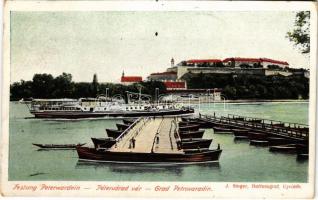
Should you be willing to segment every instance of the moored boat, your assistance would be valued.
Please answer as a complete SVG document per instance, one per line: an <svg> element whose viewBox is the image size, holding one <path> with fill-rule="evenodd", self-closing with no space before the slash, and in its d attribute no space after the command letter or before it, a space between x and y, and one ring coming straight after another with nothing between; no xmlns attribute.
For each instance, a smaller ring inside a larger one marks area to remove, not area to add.
<svg viewBox="0 0 318 200"><path fill-rule="evenodd" d="M190 121L184 122L182 121L178 123L179 125L179 127L189 126L194 125L200 125L196 122L194 121Z"/></svg>
<svg viewBox="0 0 318 200"><path fill-rule="evenodd" d="M186 131L195 131L199 130L200 126L198 125L189 125L187 126L182 126L180 127L179 125L179 131L183 132Z"/></svg>
<svg viewBox="0 0 318 200"><path fill-rule="evenodd" d="M182 139L181 142L181 148L184 149L188 149L209 148L210 145L212 141L212 139L202 139L194 138L192 139Z"/></svg>
<svg viewBox="0 0 318 200"><path fill-rule="evenodd" d="M271 146L269 147L269 151L275 152L288 153L296 153L297 150L295 149L297 148L295 144L289 144L287 145Z"/></svg>
<svg viewBox="0 0 318 200"><path fill-rule="evenodd" d="M211 123L203 121L196 119L198 120L193 120L193 121L191 120L187 121L183 121L179 122L179 126L183 126L194 125L199 125L201 129L202 128L211 128L214 126Z"/></svg>
<svg viewBox="0 0 318 200"><path fill-rule="evenodd" d="M106 129L107 135L108 137L117 138L123 131L122 130L110 129Z"/></svg>
<svg viewBox="0 0 318 200"><path fill-rule="evenodd" d="M261 146L268 146L268 141L266 140L250 140L250 145Z"/></svg>
<svg viewBox="0 0 318 200"><path fill-rule="evenodd" d="M192 118L182 117L181 116L181 121L184 122L190 121L191 119Z"/></svg>
<svg viewBox="0 0 318 200"><path fill-rule="evenodd" d="M199 163L216 162L218 161L222 151L221 149L211 150L206 151L202 152L188 153L183 152L173 153L156 153L134 152L122 152L114 151L100 150L93 148L83 147L77 146L76 149L80 160L93 161L120 163L158 164L192 164Z"/></svg>
<svg viewBox="0 0 318 200"><path fill-rule="evenodd" d="M274 123L270 125L273 125L271 126L278 128L286 126L283 124L285 123Z"/></svg>
<svg viewBox="0 0 318 200"><path fill-rule="evenodd" d="M86 144L87 143L71 144L45 144L31 143L35 146L45 149L74 149L78 146L82 146Z"/></svg>
<svg viewBox="0 0 318 200"><path fill-rule="evenodd" d="M117 123L116 125L119 131L123 131L127 129L130 125L124 124L119 124Z"/></svg>
<svg viewBox="0 0 318 200"><path fill-rule="evenodd" d="M248 138L251 140L266 140L268 136L268 135L264 133L254 132L250 132L252 131L248 132Z"/></svg>
<svg viewBox="0 0 318 200"><path fill-rule="evenodd" d="M127 125L133 124L135 120L133 119L123 119L123 123Z"/></svg>
<svg viewBox="0 0 318 200"><path fill-rule="evenodd" d="M296 146L296 150L298 155L301 154L309 154L309 149L308 145L298 144Z"/></svg>
<svg viewBox="0 0 318 200"><path fill-rule="evenodd" d="M248 138L248 134L249 130L245 129L232 129L233 133L236 139L237 138Z"/></svg>
<svg viewBox="0 0 318 200"><path fill-rule="evenodd" d="M277 146L281 145L294 144L297 142L294 140L289 139L280 137L268 137L267 139L269 143L268 145L271 146Z"/></svg>
<svg viewBox="0 0 318 200"><path fill-rule="evenodd" d="M262 119L251 119L246 121L249 121L247 122L258 123L262 123Z"/></svg>
<svg viewBox="0 0 318 200"><path fill-rule="evenodd" d="M111 148L116 142L116 140L112 138L91 138L91 139L93 143L95 148Z"/></svg>
<svg viewBox="0 0 318 200"><path fill-rule="evenodd" d="M309 158L309 154L297 154L297 160L307 160Z"/></svg>
<svg viewBox="0 0 318 200"><path fill-rule="evenodd" d="M209 151L209 148L204 148L200 149L196 148L197 149L184 149L183 151L186 153L193 153L202 152Z"/></svg>
<svg viewBox="0 0 318 200"><path fill-rule="evenodd" d="M246 119L243 117L234 117L233 119L237 121L244 121Z"/></svg>
<svg viewBox="0 0 318 200"><path fill-rule="evenodd" d="M233 132L232 129L220 126L215 126L213 127L214 133L232 133Z"/></svg>
<svg viewBox="0 0 318 200"><path fill-rule="evenodd" d="M196 131L189 131L179 132L179 134L182 139L191 138L202 138L204 134L205 131L203 130L200 130Z"/></svg>

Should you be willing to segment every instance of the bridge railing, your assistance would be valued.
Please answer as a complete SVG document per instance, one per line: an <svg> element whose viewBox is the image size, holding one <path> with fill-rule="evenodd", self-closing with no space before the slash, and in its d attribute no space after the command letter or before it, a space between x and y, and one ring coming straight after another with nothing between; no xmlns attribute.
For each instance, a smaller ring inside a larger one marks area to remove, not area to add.
<svg viewBox="0 0 318 200"><path fill-rule="evenodd" d="M116 138L116 142L120 141L123 137L124 136L139 122L142 120L142 117L140 117L136 120L126 129Z"/></svg>
<svg viewBox="0 0 318 200"><path fill-rule="evenodd" d="M308 125L302 124L293 123L294 127L289 126L291 125L291 124L287 122L288 126L285 126L286 122L270 120L266 119L255 118L238 116L239 115L230 115L227 117L223 117L225 116L218 117L214 115L204 115L200 115L201 118L225 125L228 125L240 128L247 128L254 129L258 131L268 132L272 132L274 134L303 139L308 139L309 135L309 130ZM250 119L254 119L261 120L261 122L258 122L254 120L248 120Z"/></svg>
<svg viewBox="0 0 318 200"><path fill-rule="evenodd" d="M273 120L261 118L251 117L238 115L232 114L228 114L228 118L237 119L244 119L245 121L249 121L256 122L254 121L260 120L261 122L275 125L278 124L283 124L287 127L294 128L306 128L310 127L306 124L305 124L290 122L275 120Z"/></svg>

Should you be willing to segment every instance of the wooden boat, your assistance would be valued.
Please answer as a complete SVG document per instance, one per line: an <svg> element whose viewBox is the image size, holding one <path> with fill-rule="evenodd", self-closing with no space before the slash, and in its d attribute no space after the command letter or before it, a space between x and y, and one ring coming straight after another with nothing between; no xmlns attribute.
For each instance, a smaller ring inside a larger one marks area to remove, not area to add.
<svg viewBox="0 0 318 200"><path fill-rule="evenodd" d="M92 142L94 143L94 147L97 148L111 148L116 142L116 140L112 138L91 138Z"/></svg>
<svg viewBox="0 0 318 200"><path fill-rule="evenodd" d="M135 120L133 119L123 119L123 123L127 125L129 125L133 124Z"/></svg>
<svg viewBox="0 0 318 200"><path fill-rule="evenodd" d="M309 158L309 154L297 154L297 160L305 160Z"/></svg>
<svg viewBox="0 0 318 200"><path fill-rule="evenodd" d="M209 148L210 145L212 141L212 139L202 139L194 138L192 139L182 139L181 142L181 148L184 149L188 149Z"/></svg>
<svg viewBox="0 0 318 200"><path fill-rule="evenodd" d="M183 132L186 131L195 131L199 130L200 126L199 128L199 125L189 125L187 126L183 126L179 127L179 131Z"/></svg>
<svg viewBox="0 0 318 200"><path fill-rule="evenodd" d="M209 148L205 148L199 149L195 148L197 149L184 149L183 151L186 153L191 153L204 152L209 150Z"/></svg>
<svg viewBox="0 0 318 200"><path fill-rule="evenodd" d="M204 134L205 131L203 130L200 130L196 131L191 131L179 132L179 134L182 139L191 138L202 138Z"/></svg>
<svg viewBox="0 0 318 200"><path fill-rule="evenodd" d="M100 150L93 148L83 147L77 146L76 149L80 160L107 162L118 163L123 163L156 164L190 164L201 163L216 162L218 161L222 151L221 149L212 150L204 151L205 152L187 153L182 152L174 153L156 153L134 152L118 152L114 151Z"/></svg>
<svg viewBox="0 0 318 200"><path fill-rule="evenodd" d="M199 127L202 128L212 128L213 126L214 125L210 122L203 121L198 119L194 120L184 121L179 122L179 126L197 125L201 126Z"/></svg>
<svg viewBox="0 0 318 200"><path fill-rule="evenodd" d="M87 143L71 144L45 144L31 143L35 146L45 149L74 149L78 146L82 146L86 144Z"/></svg>
<svg viewBox="0 0 318 200"><path fill-rule="evenodd" d="M296 153L296 145L294 144L289 144L287 145L271 146L269 147L269 151L275 152L288 153Z"/></svg>
<svg viewBox="0 0 318 200"><path fill-rule="evenodd" d="M181 117L181 121L185 122L190 121L191 118Z"/></svg>
<svg viewBox="0 0 318 200"><path fill-rule="evenodd" d="M235 117L232 119L239 121L244 121L246 119L243 117Z"/></svg>
<svg viewBox="0 0 318 200"><path fill-rule="evenodd" d="M250 145L261 146L268 146L268 141L266 140L250 140Z"/></svg>
<svg viewBox="0 0 318 200"><path fill-rule="evenodd" d="M300 132L307 133L309 132L309 128L307 127L287 127L291 130L292 130Z"/></svg>
<svg viewBox="0 0 318 200"><path fill-rule="evenodd" d="M179 125L179 127L189 126L194 125L198 125L200 124L195 121L188 121L186 122L182 121L178 123Z"/></svg>
<svg viewBox="0 0 318 200"><path fill-rule="evenodd" d="M221 125L223 124L218 121L211 119L205 119L199 118L198 121L203 122L204 122L206 127L209 128L213 128L215 126L223 126Z"/></svg>
<svg viewBox="0 0 318 200"><path fill-rule="evenodd" d="M233 133L236 139L237 138L248 138L248 134L249 130L243 129L232 129Z"/></svg>
<svg viewBox="0 0 318 200"><path fill-rule="evenodd" d="M219 126L215 126L213 127L214 133L232 133L233 132L232 129Z"/></svg>
<svg viewBox="0 0 318 200"><path fill-rule="evenodd" d="M262 123L262 119L252 119L248 120L248 122L257 123Z"/></svg>
<svg viewBox="0 0 318 200"><path fill-rule="evenodd" d="M278 123L274 124L273 122L272 126L275 127L279 128L280 127L284 127L285 126L284 123Z"/></svg>
<svg viewBox="0 0 318 200"><path fill-rule="evenodd" d="M281 145L294 144L297 142L295 141L290 139L278 137L268 137L267 139L269 143L268 145L271 146L277 146Z"/></svg>
<svg viewBox="0 0 318 200"><path fill-rule="evenodd" d="M212 128L216 125L214 123L206 121L198 120L198 122L197 122L200 126L200 128Z"/></svg>
<svg viewBox="0 0 318 200"><path fill-rule="evenodd" d="M248 138L251 140L266 140L268 136L268 135L264 133L254 132L248 132Z"/></svg>
<svg viewBox="0 0 318 200"><path fill-rule="evenodd" d="M122 130L110 129L106 129L107 135L108 137L117 138L123 131Z"/></svg>
<svg viewBox="0 0 318 200"><path fill-rule="evenodd" d="M302 128L296 128L299 130L305 132L309 132L309 128L308 127L304 127Z"/></svg>
<svg viewBox="0 0 318 200"><path fill-rule="evenodd" d="M124 124L116 124L116 125L118 129L118 130L123 131L127 129L130 125Z"/></svg>
<svg viewBox="0 0 318 200"><path fill-rule="evenodd" d="M308 154L309 153L309 149L308 145L298 144L296 146L297 155L302 154Z"/></svg>

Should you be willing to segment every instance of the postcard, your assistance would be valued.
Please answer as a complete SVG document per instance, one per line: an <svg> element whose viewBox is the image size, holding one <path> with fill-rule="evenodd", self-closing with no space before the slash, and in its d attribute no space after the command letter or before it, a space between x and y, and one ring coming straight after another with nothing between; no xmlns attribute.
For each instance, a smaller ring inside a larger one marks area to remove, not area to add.
<svg viewBox="0 0 318 200"><path fill-rule="evenodd" d="M2 196L105 197L209 198L273 198L278 199L313 198L315 169L317 31L317 4L312 2L285 2L129 1L6 1L4 12L4 40L3 49L1 171L1 192Z"/></svg>

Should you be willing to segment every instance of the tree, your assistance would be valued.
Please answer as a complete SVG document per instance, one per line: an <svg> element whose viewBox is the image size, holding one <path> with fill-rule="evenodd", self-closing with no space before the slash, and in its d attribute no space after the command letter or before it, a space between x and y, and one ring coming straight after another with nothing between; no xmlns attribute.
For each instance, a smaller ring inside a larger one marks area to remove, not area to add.
<svg viewBox="0 0 318 200"><path fill-rule="evenodd" d="M99 87L98 81L97 78L97 74L94 74L93 78L92 87L92 93L93 97L96 97L98 94L99 90L98 86Z"/></svg>
<svg viewBox="0 0 318 200"><path fill-rule="evenodd" d="M291 31L287 32L287 38L292 42L293 42L296 47L298 47L301 52L301 53L306 54L310 52L310 11L302 11L296 13L296 18L294 24L294 29Z"/></svg>
<svg viewBox="0 0 318 200"><path fill-rule="evenodd" d="M45 74L35 74L33 77L32 87L32 91L33 97L38 98L50 98L54 87L54 79L52 75L44 73Z"/></svg>
<svg viewBox="0 0 318 200"><path fill-rule="evenodd" d="M54 79L54 86L53 97L58 98L69 98L71 97L73 92L74 92L74 85L72 81L72 75L63 72L62 75L59 76Z"/></svg>
<svg viewBox="0 0 318 200"><path fill-rule="evenodd" d="M32 81L27 81L21 80L20 82L16 82L11 85L10 88L10 100L20 100L22 98L28 98L32 97Z"/></svg>

